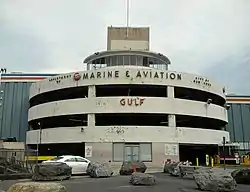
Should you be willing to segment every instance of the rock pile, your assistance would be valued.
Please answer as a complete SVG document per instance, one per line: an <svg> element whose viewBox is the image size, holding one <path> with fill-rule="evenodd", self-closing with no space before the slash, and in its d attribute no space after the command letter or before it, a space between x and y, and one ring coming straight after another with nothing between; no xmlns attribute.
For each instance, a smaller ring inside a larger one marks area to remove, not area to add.
<svg viewBox="0 0 250 192"><path fill-rule="evenodd" d="M32 179L34 181L54 181L59 180L57 181L65 180L70 178L72 173L72 168L70 167L66 164L64 163L54 162L52 163L45 163L39 164L35 166L34 173Z"/></svg>
<svg viewBox="0 0 250 192"><path fill-rule="evenodd" d="M214 168L208 169L201 168L196 170L195 170L193 175L198 188L203 191L222 192L231 192L235 191L237 185L234 179L231 175L229 171L218 168Z"/></svg>
<svg viewBox="0 0 250 192"><path fill-rule="evenodd" d="M114 174L113 173L111 169L108 164L105 163L103 164L96 162L90 162L87 168L87 171L86 171L89 176L95 178L110 177Z"/></svg>
<svg viewBox="0 0 250 192"><path fill-rule="evenodd" d="M248 168L239 168L241 169L234 170L231 174L232 176L238 184L250 184L250 169Z"/></svg>
<svg viewBox="0 0 250 192"><path fill-rule="evenodd" d="M164 173L170 173L173 169L175 167L178 165L178 162L165 162L163 170Z"/></svg>
<svg viewBox="0 0 250 192"><path fill-rule="evenodd" d="M146 165L142 162L136 161L132 161L130 162L123 162L122 167L121 165L120 172L119 170L120 175L131 175L134 171L135 168L136 170L136 172L146 173L145 172L147 168Z"/></svg>
<svg viewBox="0 0 250 192"><path fill-rule="evenodd" d="M59 183L51 183L28 182L24 182L22 183L17 183L13 185L9 188L7 192L41 192L68 192L68 191L65 186L64 186Z"/></svg>
<svg viewBox="0 0 250 192"><path fill-rule="evenodd" d="M155 176L149 174L137 172L133 172L135 173L132 173L131 178L129 182L130 183L134 185L154 185L156 183L156 179Z"/></svg>

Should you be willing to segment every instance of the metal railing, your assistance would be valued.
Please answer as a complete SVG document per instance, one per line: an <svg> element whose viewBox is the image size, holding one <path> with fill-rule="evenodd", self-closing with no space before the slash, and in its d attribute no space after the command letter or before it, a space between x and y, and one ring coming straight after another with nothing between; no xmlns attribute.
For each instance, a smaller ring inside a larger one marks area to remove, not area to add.
<svg viewBox="0 0 250 192"><path fill-rule="evenodd" d="M28 173L32 173L33 171L33 167L39 162L33 160L31 161L27 160L27 156L34 156L37 154L35 150L25 150L19 149L21 150L13 149L0 149L0 174L9 174Z"/></svg>

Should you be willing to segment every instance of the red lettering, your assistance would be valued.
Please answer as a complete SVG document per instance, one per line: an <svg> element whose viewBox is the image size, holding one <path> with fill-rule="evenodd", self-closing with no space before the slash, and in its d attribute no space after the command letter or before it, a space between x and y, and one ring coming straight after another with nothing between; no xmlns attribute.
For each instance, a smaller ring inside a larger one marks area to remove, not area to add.
<svg viewBox="0 0 250 192"><path fill-rule="evenodd" d="M133 102L133 99L127 99L127 102L129 106L131 106Z"/></svg>
<svg viewBox="0 0 250 192"><path fill-rule="evenodd" d="M140 106L143 104L145 99L144 98L142 99L141 97L140 102Z"/></svg>
<svg viewBox="0 0 250 192"><path fill-rule="evenodd" d="M135 106L141 106L144 102L145 98L129 98L125 99L122 99L120 100L120 104L123 106L127 105L130 106L134 105Z"/></svg>
<svg viewBox="0 0 250 192"><path fill-rule="evenodd" d="M136 102L140 99L138 98L137 98L133 100L135 100L135 106L138 106L140 104Z"/></svg>

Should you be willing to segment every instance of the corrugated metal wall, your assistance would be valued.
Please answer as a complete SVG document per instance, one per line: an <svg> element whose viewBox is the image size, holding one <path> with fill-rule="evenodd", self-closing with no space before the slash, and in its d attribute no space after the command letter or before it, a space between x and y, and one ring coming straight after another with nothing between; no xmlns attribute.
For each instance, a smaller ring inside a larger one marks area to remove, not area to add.
<svg viewBox="0 0 250 192"><path fill-rule="evenodd" d="M228 113L228 119L229 123L228 124L227 129L230 133L231 137L231 140L237 142L250 142L250 104L230 104L230 107Z"/></svg>
<svg viewBox="0 0 250 192"><path fill-rule="evenodd" d="M29 94L29 90L31 83L32 82L1 82L0 87L0 103L3 103L0 107L0 138L7 137L15 137L20 141L24 141L26 136L26 132L28 128L28 122Z"/></svg>
<svg viewBox="0 0 250 192"><path fill-rule="evenodd" d="M230 108L228 112L228 120L227 131L231 132L230 133L231 141L234 142L238 142L240 145L240 149L243 150L250 152L250 104L236 103L232 103L234 104L230 104Z"/></svg>
<svg viewBox="0 0 250 192"><path fill-rule="evenodd" d="M2 82L0 85L0 137L16 137L20 141L24 141L28 127L28 111L29 105L28 101L29 97L29 89L32 82ZM243 147L250 149L250 104L231 104L228 113L228 122L227 129L230 133L231 141L236 142L245 143Z"/></svg>

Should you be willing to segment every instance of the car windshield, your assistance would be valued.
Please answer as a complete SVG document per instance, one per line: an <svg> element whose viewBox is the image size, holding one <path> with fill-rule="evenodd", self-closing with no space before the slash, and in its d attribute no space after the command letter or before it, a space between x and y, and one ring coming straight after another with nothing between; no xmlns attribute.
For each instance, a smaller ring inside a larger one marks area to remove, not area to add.
<svg viewBox="0 0 250 192"><path fill-rule="evenodd" d="M56 157L50 160L51 161L57 161L63 159L65 157L60 156L58 157Z"/></svg>

